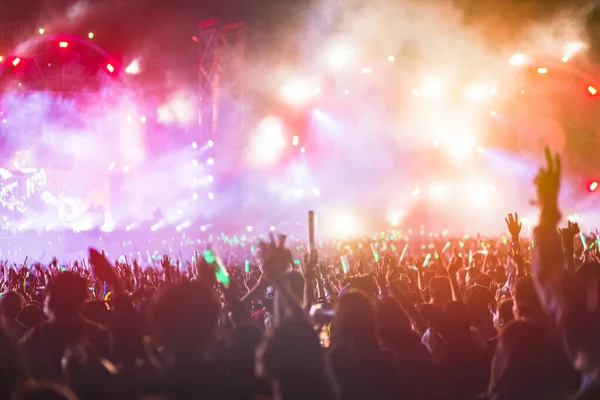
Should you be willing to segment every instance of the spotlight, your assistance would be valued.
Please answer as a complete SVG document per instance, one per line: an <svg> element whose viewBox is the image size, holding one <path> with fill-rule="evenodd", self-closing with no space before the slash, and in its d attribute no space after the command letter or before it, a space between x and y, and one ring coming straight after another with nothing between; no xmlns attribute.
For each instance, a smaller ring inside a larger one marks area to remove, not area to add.
<svg viewBox="0 0 600 400"><path fill-rule="evenodd" d="M93 32L89 32L88 34L88 38L91 39L95 38L94 37L94 33Z"/></svg>
<svg viewBox="0 0 600 400"><path fill-rule="evenodd" d="M304 103L311 97L312 91L305 83L299 82L291 82L284 85L281 90L281 93L284 99L285 100L293 104L299 105Z"/></svg>
<svg viewBox="0 0 600 400"><path fill-rule="evenodd" d="M135 59L126 67L125 72L128 74L132 75L136 75L140 73L141 71L139 61L138 59Z"/></svg>
<svg viewBox="0 0 600 400"><path fill-rule="evenodd" d="M395 57L393 55L389 55L391 56L387 56L389 57L387 58L389 62L393 62L395 61Z"/></svg>
<svg viewBox="0 0 600 400"><path fill-rule="evenodd" d="M43 35L45 33L45 29L42 28L41 27L38 31L40 35Z"/></svg>
<svg viewBox="0 0 600 400"><path fill-rule="evenodd" d="M214 145L214 144L213 140L209 140L207 143L208 147L212 148Z"/></svg>
<svg viewBox="0 0 600 400"><path fill-rule="evenodd" d="M525 65L528 61L527 57L522 53L515 53L510 59L510 65L518 66Z"/></svg>
<svg viewBox="0 0 600 400"><path fill-rule="evenodd" d="M62 48L67 48L69 45L69 43L65 41L61 41L60 43L59 41L59 47Z"/></svg>

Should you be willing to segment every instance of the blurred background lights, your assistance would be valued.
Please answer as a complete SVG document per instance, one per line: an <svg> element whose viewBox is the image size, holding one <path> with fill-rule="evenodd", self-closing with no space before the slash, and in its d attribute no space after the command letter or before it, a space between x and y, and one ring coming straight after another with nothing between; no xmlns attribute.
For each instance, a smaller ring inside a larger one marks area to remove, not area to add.
<svg viewBox="0 0 600 400"><path fill-rule="evenodd" d="M596 191L598 189L599 185L600 184L596 181L594 181L590 183L589 187L589 191L592 192Z"/></svg>
<svg viewBox="0 0 600 400"><path fill-rule="evenodd" d="M342 45L338 45L327 50L327 58L329 66L334 69L341 69L348 64L353 55L353 50L350 48Z"/></svg>
<svg viewBox="0 0 600 400"><path fill-rule="evenodd" d="M246 227L246 229L248 232L252 232L253 229L252 226L251 227L250 225Z"/></svg>
<svg viewBox="0 0 600 400"><path fill-rule="evenodd" d="M214 144L213 140L209 140L207 143L208 147L212 148L214 145Z"/></svg>
<svg viewBox="0 0 600 400"><path fill-rule="evenodd" d="M44 28L40 28L38 31L40 35L44 34L45 33L45 29Z"/></svg>
<svg viewBox="0 0 600 400"><path fill-rule="evenodd" d="M208 175L207 177L207 181L210 183L212 183L214 181L214 177L212 175Z"/></svg>
<svg viewBox="0 0 600 400"><path fill-rule="evenodd" d="M281 94L284 100L292 104L296 105L300 105L304 103L311 97L312 91L308 85L303 82L297 81L284 84L281 89Z"/></svg>
<svg viewBox="0 0 600 400"><path fill-rule="evenodd" d="M395 61L395 57L393 55L389 55L387 59L388 59L389 62L393 62Z"/></svg>
<svg viewBox="0 0 600 400"><path fill-rule="evenodd" d="M437 98L441 97L443 93L443 89L442 85L439 81L435 80L430 80L426 81L422 88L420 92L422 92L425 96L433 98Z"/></svg>
<svg viewBox="0 0 600 400"><path fill-rule="evenodd" d="M547 68L543 67L539 67L537 70L538 74L546 74L547 72Z"/></svg>
<svg viewBox="0 0 600 400"><path fill-rule="evenodd" d="M478 86L473 86L467 89L466 94L467 99L471 100L472 101L478 101L484 99L486 94L486 89L485 87L481 85L476 85Z"/></svg>
<svg viewBox="0 0 600 400"><path fill-rule="evenodd" d="M209 159L208 157L207 164L210 165L214 165L215 162L213 158L211 156Z"/></svg>
<svg viewBox="0 0 600 400"><path fill-rule="evenodd" d="M593 86L588 86L588 92L593 95L596 95L597 93L597 89Z"/></svg>
<svg viewBox="0 0 600 400"><path fill-rule="evenodd" d="M192 142L192 147L193 149L197 149L198 147L197 142L193 141L195 142Z"/></svg>
<svg viewBox="0 0 600 400"><path fill-rule="evenodd" d="M132 75L136 75L140 73L141 72L139 60L138 59L134 59L125 69L125 72L128 74Z"/></svg>
<svg viewBox="0 0 600 400"><path fill-rule="evenodd" d="M91 39L95 38L94 37L94 33L93 32L89 32L88 34L88 38Z"/></svg>
<svg viewBox="0 0 600 400"><path fill-rule="evenodd" d="M211 200L213 200L215 197L214 193L210 192L208 194L208 198Z"/></svg>
<svg viewBox="0 0 600 400"><path fill-rule="evenodd" d="M276 230L275 226L270 226L269 230L272 232L274 232Z"/></svg>

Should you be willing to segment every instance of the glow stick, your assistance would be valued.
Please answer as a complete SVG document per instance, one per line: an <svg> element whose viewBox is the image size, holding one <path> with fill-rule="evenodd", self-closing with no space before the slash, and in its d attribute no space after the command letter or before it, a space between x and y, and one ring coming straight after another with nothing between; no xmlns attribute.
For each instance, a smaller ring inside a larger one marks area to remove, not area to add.
<svg viewBox="0 0 600 400"><path fill-rule="evenodd" d="M379 262L380 258L378 253L373 243L371 243L370 246L373 253L374 259L377 262Z"/></svg>
<svg viewBox="0 0 600 400"><path fill-rule="evenodd" d="M349 266L347 256L345 255L341 256L340 255L340 260L342 265L343 271L346 275L347 274L349 270Z"/></svg>
<svg viewBox="0 0 600 400"><path fill-rule="evenodd" d="M215 276L217 280L227 288L229 287L230 282L230 278L226 269L223 265L221 259L215 255L215 253L210 249L204 250L204 258L207 263L214 266L215 270Z"/></svg>
<svg viewBox="0 0 600 400"><path fill-rule="evenodd" d="M439 255L437 251L435 251L434 256L435 259L439 259Z"/></svg>
<svg viewBox="0 0 600 400"><path fill-rule="evenodd" d="M406 254L409 244L407 242L404 247L399 260L401 261L399 262L402 262Z"/></svg>
<svg viewBox="0 0 600 400"><path fill-rule="evenodd" d="M587 245L585 236L583 232L580 232L580 238L584 248L587 248Z"/></svg>
<svg viewBox="0 0 600 400"><path fill-rule="evenodd" d="M250 272L250 260L246 259L245 262L245 272L248 273Z"/></svg>
<svg viewBox="0 0 600 400"><path fill-rule="evenodd" d="M432 255L430 254L432 253L428 253L423 263L424 268L425 267L428 266L429 263Z"/></svg>
<svg viewBox="0 0 600 400"><path fill-rule="evenodd" d="M469 263L469 267L472 264L473 260L472 250L469 250L469 259L468 257Z"/></svg>
<svg viewBox="0 0 600 400"><path fill-rule="evenodd" d="M446 253L444 252L449 249L451 245L451 243L449 240L445 245L443 249L442 248L442 253Z"/></svg>

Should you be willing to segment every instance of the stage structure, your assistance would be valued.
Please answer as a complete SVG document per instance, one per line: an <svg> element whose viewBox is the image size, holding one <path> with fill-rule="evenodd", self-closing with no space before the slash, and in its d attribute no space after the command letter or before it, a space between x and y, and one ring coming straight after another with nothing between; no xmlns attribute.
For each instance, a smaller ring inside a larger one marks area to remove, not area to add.
<svg viewBox="0 0 600 400"><path fill-rule="evenodd" d="M215 154L219 152L219 171L226 171L228 162L223 158L225 154L217 148L232 150L228 152L233 156L234 150L240 146L244 117L244 68L245 26L241 22L227 23L212 18L199 22L199 97L198 122L200 143L210 143L208 157L215 159Z"/></svg>

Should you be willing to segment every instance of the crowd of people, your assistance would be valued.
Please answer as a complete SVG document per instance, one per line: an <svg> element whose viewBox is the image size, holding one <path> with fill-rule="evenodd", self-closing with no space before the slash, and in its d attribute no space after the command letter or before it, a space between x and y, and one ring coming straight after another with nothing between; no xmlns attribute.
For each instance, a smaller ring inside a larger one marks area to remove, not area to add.
<svg viewBox="0 0 600 400"><path fill-rule="evenodd" d="M71 262L55 259L47 265L26 260L20 265L5 262L0 268L2 293L0 300L0 399L210 399L355 400L414 399L418 400L521 399L600 399L600 236L582 234L577 224L569 221L559 229L560 160L547 152L547 165L541 169L535 182L541 219L531 238L522 237L522 225L517 213L506 217L506 237L454 236L439 234L406 236L394 231L353 241L313 246L310 250L283 235L266 235L249 256L233 251L219 259L226 242L200 249L187 260L165 256L148 258L120 257L112 263L104 252L90 249L87 257Z"/></svg>

